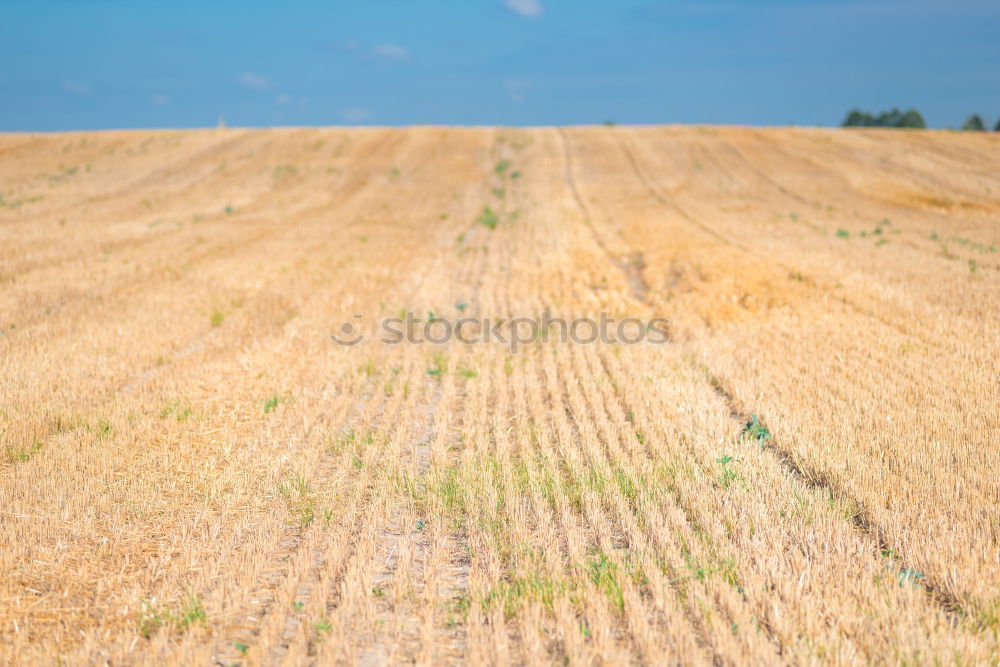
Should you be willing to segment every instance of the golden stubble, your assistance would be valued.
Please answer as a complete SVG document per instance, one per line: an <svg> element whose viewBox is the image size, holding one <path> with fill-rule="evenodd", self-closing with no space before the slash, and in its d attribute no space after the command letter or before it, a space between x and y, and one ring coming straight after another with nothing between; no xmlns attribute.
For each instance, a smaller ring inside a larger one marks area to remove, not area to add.
<svg viewBox="0 0 1000 667"><path fill-rule="evenodd" d="M997 139L991 135L920 132L669 128L480 129L226 130L0 137L0 654L8 661L208 664L463 663L988 663L998 651L1000 486L993 466L1000 429ZM527 343L514 354L505 345L383 345L371 334L380 319L409 311L420 317L667 317L671 340L665 345ZM329 337L347 320L369 335L355 347L337 346ZM765 430L747 429L752 414Z"/></svg>

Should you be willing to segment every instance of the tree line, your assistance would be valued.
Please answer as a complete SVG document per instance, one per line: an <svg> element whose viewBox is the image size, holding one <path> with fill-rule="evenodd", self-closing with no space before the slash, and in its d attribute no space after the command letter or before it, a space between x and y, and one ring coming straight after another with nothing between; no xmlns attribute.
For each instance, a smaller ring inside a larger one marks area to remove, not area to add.
<svg viewBox="0 0 1000 667"><path fill-rule="evenodd" d="M876 115L856 109L850 111L843 122L841 127L878 127L901 128L926 128L926 124L921 114L915 108L904 111L894 108L889 111L884 111ZM972 114L965 121L961 127L962 131L986 131L987 125L979 114ZM1000 133L1000 118L992 130Z"/></svg>

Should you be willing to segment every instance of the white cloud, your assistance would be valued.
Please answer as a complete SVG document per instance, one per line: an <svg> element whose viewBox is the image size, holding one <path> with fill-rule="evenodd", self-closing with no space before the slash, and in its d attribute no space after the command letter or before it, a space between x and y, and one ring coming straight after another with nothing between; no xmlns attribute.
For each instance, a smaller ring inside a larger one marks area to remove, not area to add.
<svg viewBox="0 0 1000 667"><path fill-rule="evenodd" d="M523 103L525 100L525 93L532 85L530 81L520 80L508 80L503 83L505 88L511 101L517 104Z"/></svg>
<svg viewBox="0 0 1000 667"><path fill-rule="evenodd" d="M347 123L363 123L368 121L372 118L372 114L370 110L362 108L349 108L341 110L341 116Z"/></svg>
<svg viewBox="0 0 1000 667"><path fill-rule="evenodd" d="M63 89L67 92L78 95L91 95L94 91L93 87L89 84L81 82L69 80L65 80L63 83Z"/></svg>
<svg viewBox="0 0 1000 667"><path fill-rule="evenodd" d="M150 100L153 104L162 106L168 104L170 101L169 97L161 93L157 93L151 96Z"/></svg>
<svg viewBox="0 0 1000 667"><path fill-rule="evenodd" d="M537 18L542 14L543 10L542 3L538 0L503 0L504 5L512 11L526 18Z"/></svg>
<svg viewBox="0 0 1000 667"><path fill-rule="evenodd" d="M280 93L275 99L275 102L280 105L284 105L290 103L291 99L289 95L284 93Z"/></svg>
<svg viewBox="0 0 1000 667"><path fill-rule="evenodd" d="M407 49L401 46L393 44L378 44L373 49L373 53L379 57L391 60L405 61L409 60L411 56Z"/></svg>
<svg viewBox="0 0 1000 667"><path fill-rule="evenodd" d="M245 71L240 76L240 82L246 87L255 90L263 91L270 88L270 82L267 78L249 71Z"/></svg>

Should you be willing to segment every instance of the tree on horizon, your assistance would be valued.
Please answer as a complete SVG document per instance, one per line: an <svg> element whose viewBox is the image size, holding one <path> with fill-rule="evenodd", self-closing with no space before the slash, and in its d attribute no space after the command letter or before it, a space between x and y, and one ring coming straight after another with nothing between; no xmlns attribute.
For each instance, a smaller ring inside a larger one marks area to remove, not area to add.
<svg viewBox="0 0 1000 667"><path fill-rule="evenodd" d="M964 131L985 131L986 129L985 125L981 117L977 114L971 114L963 124L961 129Z"/></svg>
<svg viewBox="0 0 1000 667"><path fill-rule="evenodd" d="M921 114L915 108L902 112L896 107L889 111L884 111L875 117L871 113L854 109L850 110L841 127L878 127L897 128L926 129L926 124Z"/></svg>

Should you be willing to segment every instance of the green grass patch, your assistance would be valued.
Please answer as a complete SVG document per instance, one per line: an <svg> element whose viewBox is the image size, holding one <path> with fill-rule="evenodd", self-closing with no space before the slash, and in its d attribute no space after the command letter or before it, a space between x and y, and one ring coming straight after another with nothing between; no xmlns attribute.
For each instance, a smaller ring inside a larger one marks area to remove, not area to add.
<svg viewBox="0 0 1000 667"><path fill-rule="evenodd" d="M145 638L149 638L162 628L170 629L182 634L196 625L207 629L207 613L198 595L193 593L183 598L175 607L144 600L137 615L137 622L139 634Z"/></svg>
<svg viewBox="0 0 1000 667"><path fill-rule="evenodd" d="M279 484L278 491L286 503L293 522L301 529L308 527L316 518L317 502L314 492L305 477L297 473L292 473L284 483Z"/></svg>
<svg viewBox="0 0 1000 667"><path fill-rule="evenodd" d="M482 210L479 215L477 222L491 230L495 230L500 221L499 215L488 206L485 206Z"/></svg>

